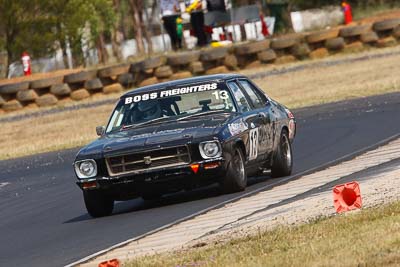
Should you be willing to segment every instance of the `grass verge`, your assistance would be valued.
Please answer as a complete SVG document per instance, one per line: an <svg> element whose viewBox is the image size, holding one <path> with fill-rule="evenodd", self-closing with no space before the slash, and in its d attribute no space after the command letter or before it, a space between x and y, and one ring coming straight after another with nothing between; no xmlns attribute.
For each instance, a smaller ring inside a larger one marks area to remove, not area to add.
<svg viewBox="0 0 400 267"><path fill-rule="evenodd" d="M400 91L400 78L398 71L400 64L400 55L396 54L390 57L372 58L366 61L354 61L332 66L307 68L297 71L253 80L273 98L291 108L297 108L355 98ZM76 147L87 143L96 138L95 127L99 125L105 125L114 105L104 105L99 107L86 108L10 122L2 122L0 130L0 160L7 159L39 153ZM309 62L303 62L287 65L241 71L246 74L274 69L283 69L287 66L309 64ZM368 56L375 53L394 52L400 51L399 47L377 50L360 54ZM333 56L333 59L354 57L354 54Z"/></svg>
<svg viewBox="0 0 400 267"><path fill-rule="evenodd" d="M366 6L358 6L354 7L353 12L353 16L354 20L359 20L375 18L379 18L384 19L389 18L398 11L400 12L400 3L394 3L394 0L392 4L389 4L370 5Z"/></svg>
<svg viewBox="0 0 400 267"><path fill-rule="evenodd" d="M357 213L353 213L317 220L305 225L289 227L281 227L268 231L261 231L255 236L213 244L198 248L192 248L182 251L142 257L123 265L127 267L146 266L400 266L400 202L385 206L363 210Z"/></svg>

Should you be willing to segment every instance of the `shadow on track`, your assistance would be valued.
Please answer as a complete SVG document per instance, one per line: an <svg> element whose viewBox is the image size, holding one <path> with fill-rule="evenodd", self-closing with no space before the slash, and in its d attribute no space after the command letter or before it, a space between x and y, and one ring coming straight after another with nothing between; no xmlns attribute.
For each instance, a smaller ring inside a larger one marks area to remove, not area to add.
<svg viewBox="0 0 400 267"><path fill-rule="evenodd" d="M132 200L126 201L116 202L114 208L114 213L110 216L116 216L127 213L156 208L188 202L195 201L207 198L217 197L221 195L221 193L216 183L210 186L196 189L191 191L182 191L170 194L165 195L161 198L156 200L151 200L145 201L141 198L137 198ZM64 224L73 223L90 220L95 220L88 214L86 213L66 221L62 223ZM261 176L259 177L249 177L248 182L248 187L258 183L264 182L269 179L273 179L268 176ZM232 196L236 196L236 194L232 194ZM101 219L100 217L95 219Z"/></svg>

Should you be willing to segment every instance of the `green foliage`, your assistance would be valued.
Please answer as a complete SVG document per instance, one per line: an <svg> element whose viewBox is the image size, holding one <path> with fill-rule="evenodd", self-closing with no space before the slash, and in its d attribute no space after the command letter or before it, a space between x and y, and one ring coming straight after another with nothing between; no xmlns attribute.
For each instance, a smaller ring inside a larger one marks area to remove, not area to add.
<svg viewBox="0 0 400 267"><path fill-rule="evenodd" d="M82 36L87 40L87 45L93 45L93 41L98 37L100 33L110 30L116 18L113 9L112 0L49 0L45 1L37 0L0 0L0 41L0 50L6 50L9 58L9 62L18 60L22 52L26 50L34 57L39 57L48 54L56 48L55 44L58 43L63 49L68 41L76 55L81 55Z"/></svg>

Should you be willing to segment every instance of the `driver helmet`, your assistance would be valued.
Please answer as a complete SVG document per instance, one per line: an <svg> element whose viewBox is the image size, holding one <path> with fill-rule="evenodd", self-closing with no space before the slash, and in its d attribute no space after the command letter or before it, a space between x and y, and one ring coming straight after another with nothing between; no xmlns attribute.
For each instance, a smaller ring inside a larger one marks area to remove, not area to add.
<svg viewBox="0 0 400 267"><path fill-rule="evenodd" d="M158 100L146 100L148 101L143 101L138 103L138 109L140 112L143 120L150 120L161 117L162 113Z"/></svg>

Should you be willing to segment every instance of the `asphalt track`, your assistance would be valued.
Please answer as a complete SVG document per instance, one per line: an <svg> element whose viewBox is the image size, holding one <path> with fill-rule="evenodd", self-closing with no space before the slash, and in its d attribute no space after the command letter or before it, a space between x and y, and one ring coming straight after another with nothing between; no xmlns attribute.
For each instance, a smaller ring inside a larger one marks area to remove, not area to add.
<svg viewBox="0 0 400 267"><path fill-rule="evenodd" d="M0 266L62 266L132 237L138 236L179 219L242 194L218 195L214 187L191 192L172 195L157 203L146 203L139 199L118 203L113 216L97 219L93 219L88 216L84 207L81 192L74 183L75 179L71 165L77 149L45 154L0 162ZM298 133L294 145L294 172L298 173L321 165L400 133L400 93L385 95L312 107L294 111L298 121ZM251 185L247 188L246 193L279 180L266 177L251 180Z"/></svg>

